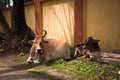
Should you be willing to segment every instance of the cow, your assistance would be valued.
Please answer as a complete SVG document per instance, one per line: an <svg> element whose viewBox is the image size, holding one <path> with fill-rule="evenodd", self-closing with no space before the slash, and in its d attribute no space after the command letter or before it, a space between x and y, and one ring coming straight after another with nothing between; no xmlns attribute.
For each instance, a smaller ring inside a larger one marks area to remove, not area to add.
<svg viewBox="0 0 120 80"><path fill-rule="evenodd" d="M63 42L58 40L52 39L44 39L44 37L40 38L37 38L37 37L33 40L33 44L30 50L30 54L27 60L27 63L32 62L33 63L37 63L42 62L46 63L53 60L62 59L60 58L70 59L70 57L69 44L67 42ZM45 32L45 36L47 34L46 30Z"/></svg>
<svg viewBox="0 0 120 80"><path fill-rule="evenodd" d="M82 44L77 44L79 45L75 46L74 58L76 58L77 56L81 57L79 56L85 56L87 58L92 58L91 53L88 48L84 45Z"/></svg>
<svg viewBox="0 0 120 80"><path fill-rule="evenodd" d="M70 59L70 55L69 46L67 42L64 42L53 39L47 39L45 40L40 43L40 44L42 52L40 55L40 61L45 62L45 63L50 61L63 58L66 59Z"/></svg>
<svg viewBox="0 0 120 80"><path fill-rule="evenodd" d="M76 45L75 48L74 57L80 56L84 56L88 58L92 58L91 53L93 52L100 51L99 45L98 44L99 40L96 40L91 37L88 37L85 41L84 43Z"/></svg>

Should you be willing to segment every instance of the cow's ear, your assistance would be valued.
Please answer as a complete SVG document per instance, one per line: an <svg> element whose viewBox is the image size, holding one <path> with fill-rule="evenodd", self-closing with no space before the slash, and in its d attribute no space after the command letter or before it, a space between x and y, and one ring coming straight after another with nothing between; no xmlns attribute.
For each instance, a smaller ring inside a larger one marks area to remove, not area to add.
<svg viewBox="0 0 120 80"><path fill-rule="evenodd" d="M28 43L30 44L32 44L36 41L32 40L29 40Z"/></svg>

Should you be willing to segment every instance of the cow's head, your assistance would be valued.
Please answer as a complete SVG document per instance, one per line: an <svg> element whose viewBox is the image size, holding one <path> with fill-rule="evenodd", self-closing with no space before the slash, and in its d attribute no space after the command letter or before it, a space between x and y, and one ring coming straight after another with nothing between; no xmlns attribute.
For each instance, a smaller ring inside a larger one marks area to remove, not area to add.
<svg viewBox="0 0 120 80"><path fill-rule="evenodd" d="M41 38L39 35L35 35L35 37L33 41L32 39L33 46L34 46L36 50L34 51L37 53L41 51L41 47L40 44L44 39L45 35L46 37L47 31L46 30L42 30L44 31L44 34Z"/></svg>
<svg viewBox="0 0 120 80"><path fill-rule="evenodd" d="M30 54L27 60L27 63L31 62L38 63L39 59L39 57L38 53L42 51L40 45L39 45L41 41L42 43L42 41L46 35L47 33L44 29L44 35L40 37L40 35L35 35L35 36L34 40L30 41L32 42L32 46L30 50Z"/></svg>

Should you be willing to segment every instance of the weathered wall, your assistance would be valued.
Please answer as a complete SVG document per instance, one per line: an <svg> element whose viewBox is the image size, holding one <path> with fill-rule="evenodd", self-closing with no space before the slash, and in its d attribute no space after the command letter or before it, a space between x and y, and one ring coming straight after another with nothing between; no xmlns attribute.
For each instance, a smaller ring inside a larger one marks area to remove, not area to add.
<svg viewBox="0 0 120 80"><path fill-rule="evenodd" d="M102 49L103 50L120 50L120 30L119 32L120 28L120 0L86 0L85 2L85 6L84 11L85 9L84 16L85 14L84 21L84 39L89 36L94 36L92 37L100 40L100 46Z"/></svg>

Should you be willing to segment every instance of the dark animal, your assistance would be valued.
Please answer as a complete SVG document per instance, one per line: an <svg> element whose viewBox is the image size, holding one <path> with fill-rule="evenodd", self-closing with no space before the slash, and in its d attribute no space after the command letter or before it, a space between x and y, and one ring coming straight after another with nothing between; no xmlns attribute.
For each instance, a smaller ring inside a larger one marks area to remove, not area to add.
<svg viewBox="0 0 120 80"><path fill-rule="evenodd" d="M80 56L84 56L88 58L89 58L93 57L91 56L91 52L100 51L99 45L98 44L99 40L96 40L91 37L88 37L85 41L85 43L79 44L75 46L75 50L74 57Z"/></svg>

